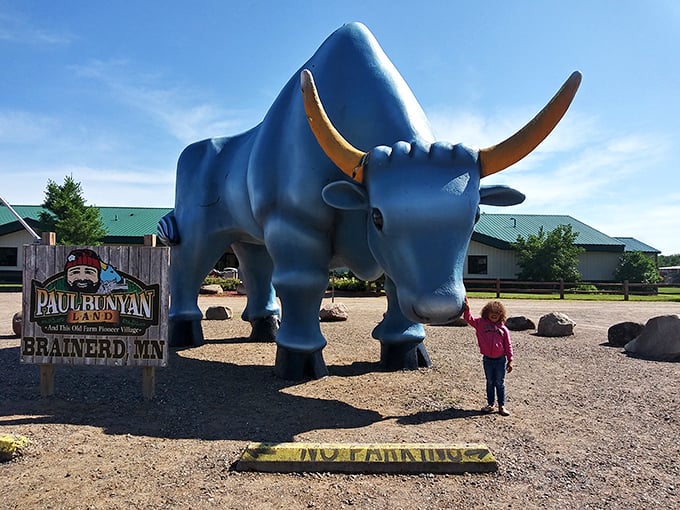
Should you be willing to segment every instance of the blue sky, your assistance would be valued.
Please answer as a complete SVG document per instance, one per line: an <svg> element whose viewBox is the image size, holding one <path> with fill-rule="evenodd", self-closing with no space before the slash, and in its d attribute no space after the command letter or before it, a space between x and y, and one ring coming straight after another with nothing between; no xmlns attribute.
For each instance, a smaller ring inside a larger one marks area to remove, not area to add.
<svg viewBox="0 0 680 510"><path fill-rule="evenodd" d="M487 184L509 184L528 195L524 204L510 208L486 208L487 212L568 214L609 235L635 237L667 254L680 253L680 2L674 0L470 1L331 0L247 1L72 1L0 0L0 196L16 206L42 204L48 179L61 183L67 174L80 182L89 205L173 207L176 159L185 145L204 138L238 133L258 124L288 78L309 58L328 35L347 21L366 23L414 91L440 139L482 148L510 136L539 111L574 69L584 73L581 88L563 122L534 153L506 171L485 179Z"/></svg>

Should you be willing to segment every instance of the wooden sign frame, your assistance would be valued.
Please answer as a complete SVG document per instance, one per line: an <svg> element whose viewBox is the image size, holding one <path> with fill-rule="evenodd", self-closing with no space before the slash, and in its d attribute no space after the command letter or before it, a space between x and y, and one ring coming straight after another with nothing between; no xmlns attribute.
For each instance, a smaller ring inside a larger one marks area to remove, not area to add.
<svg viewBox="0 0 680 510"><path fill-rule="evenodd" d="M76 246L54 245L54 237L47 237L46 244L24 245L23 294L22 298L23 320L20 363L35 363L41 366L41 394L48 397L54 394L54 364L108 366L140 366L143 371L143 393L146 399L153 398L155 391L155 367L168 365L169 248L155 247L155 236L145 236L145 246ZM91 273L97 270L96 287L79 288L72 273L85 267Z"/></svg>

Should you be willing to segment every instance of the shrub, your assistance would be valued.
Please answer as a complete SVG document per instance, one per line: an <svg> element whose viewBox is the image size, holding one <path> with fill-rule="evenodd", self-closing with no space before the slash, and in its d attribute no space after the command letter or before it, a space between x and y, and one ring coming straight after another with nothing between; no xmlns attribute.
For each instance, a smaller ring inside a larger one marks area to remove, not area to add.
<svg viewBox="0 0 680 510"><path fill-rule="evenodd" d="M343 277L336 277L333 282L329 282L329 288L333 285L336 290L349 291L365 291L367 288L367 282L358 279L354 277L345 276Z"/></svg>
<svg viewBox="0 0 680 510"><path fill-rule="evenodd" d="M658 283L663 279L659 273L655 261L640 251L625 252L620 258L619 263L614 274L614 278L618 281L622 281L627 280L632 283Z"/></svg>
<svg viewBox="0 0 680 510"><path fill-rule="evenodd" d="M555 229L546 234L542 227L538 230L538 235L530 234L525 239L520 235L512 246L517 252L518 266L522 269L518 275L519 280L542 281L555 281L561 279L565 281L581 281L581 275L578 269L579 257L585 250L581 247L574 244L579 233L573 231L571 225L558 225Z"/></svg>
<svg viewBox="0 0 680 510"><path fill-rule="evenodd" d="M233 278L225 278L213 276L209 276L204 279L203 285L207 285L218 284L226 291L234 291L241 282L239 279Z"/></svg>

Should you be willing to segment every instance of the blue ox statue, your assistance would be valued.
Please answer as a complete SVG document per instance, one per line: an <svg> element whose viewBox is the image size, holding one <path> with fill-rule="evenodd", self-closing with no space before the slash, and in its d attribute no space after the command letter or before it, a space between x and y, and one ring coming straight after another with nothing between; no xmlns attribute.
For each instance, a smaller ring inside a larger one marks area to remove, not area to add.
<svg viewBox="0 0 680 510"><path fill-rule="evenodd" d="M371 281L384 273L388 309L372 335L381 342L381 366L386 370L413 369L431 364L425 348L423 323L447 323L461 314L465 293L462 280L464 260L480 204L503 206L523 202L523 194L504 186L480 186L480 179L510 166L530 153L553 129L565 113L579 86L580 74L575 72L550 102L527 126L501 144L481 150L436 141L430 126L411 90L365 26L352 22L334 32L295 76L288 82L261 123L241 135L203 140L187 147L178 160L175 209L159 221L159 237L171 247L171 272L170 346L181 347L203 344L197 296L202 280L229 246L237 256L249 299L241 318L252 323L251 340L278 342L274 373L284 379L320 378L328 374L321 352L326 343L319 325L319 308L328 283L329 268L347 267L361 279ZM275 298L279 294L283 315Z"/></svg>

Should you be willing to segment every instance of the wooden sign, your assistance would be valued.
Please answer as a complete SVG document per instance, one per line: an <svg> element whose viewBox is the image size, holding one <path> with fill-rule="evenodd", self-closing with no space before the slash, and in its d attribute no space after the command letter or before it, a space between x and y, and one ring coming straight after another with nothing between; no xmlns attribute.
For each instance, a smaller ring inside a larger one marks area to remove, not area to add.
<svg viewBox="0 0 680 510"><path fill-rule="evenodd" d="M145 246L100 246L90 247L27 245L24 250L23 297L23 335L21 343L21 362L43 364L75 364L154 367L168 365L167 329L168 319L169 291L168 287L169 249Z"/></svg>

